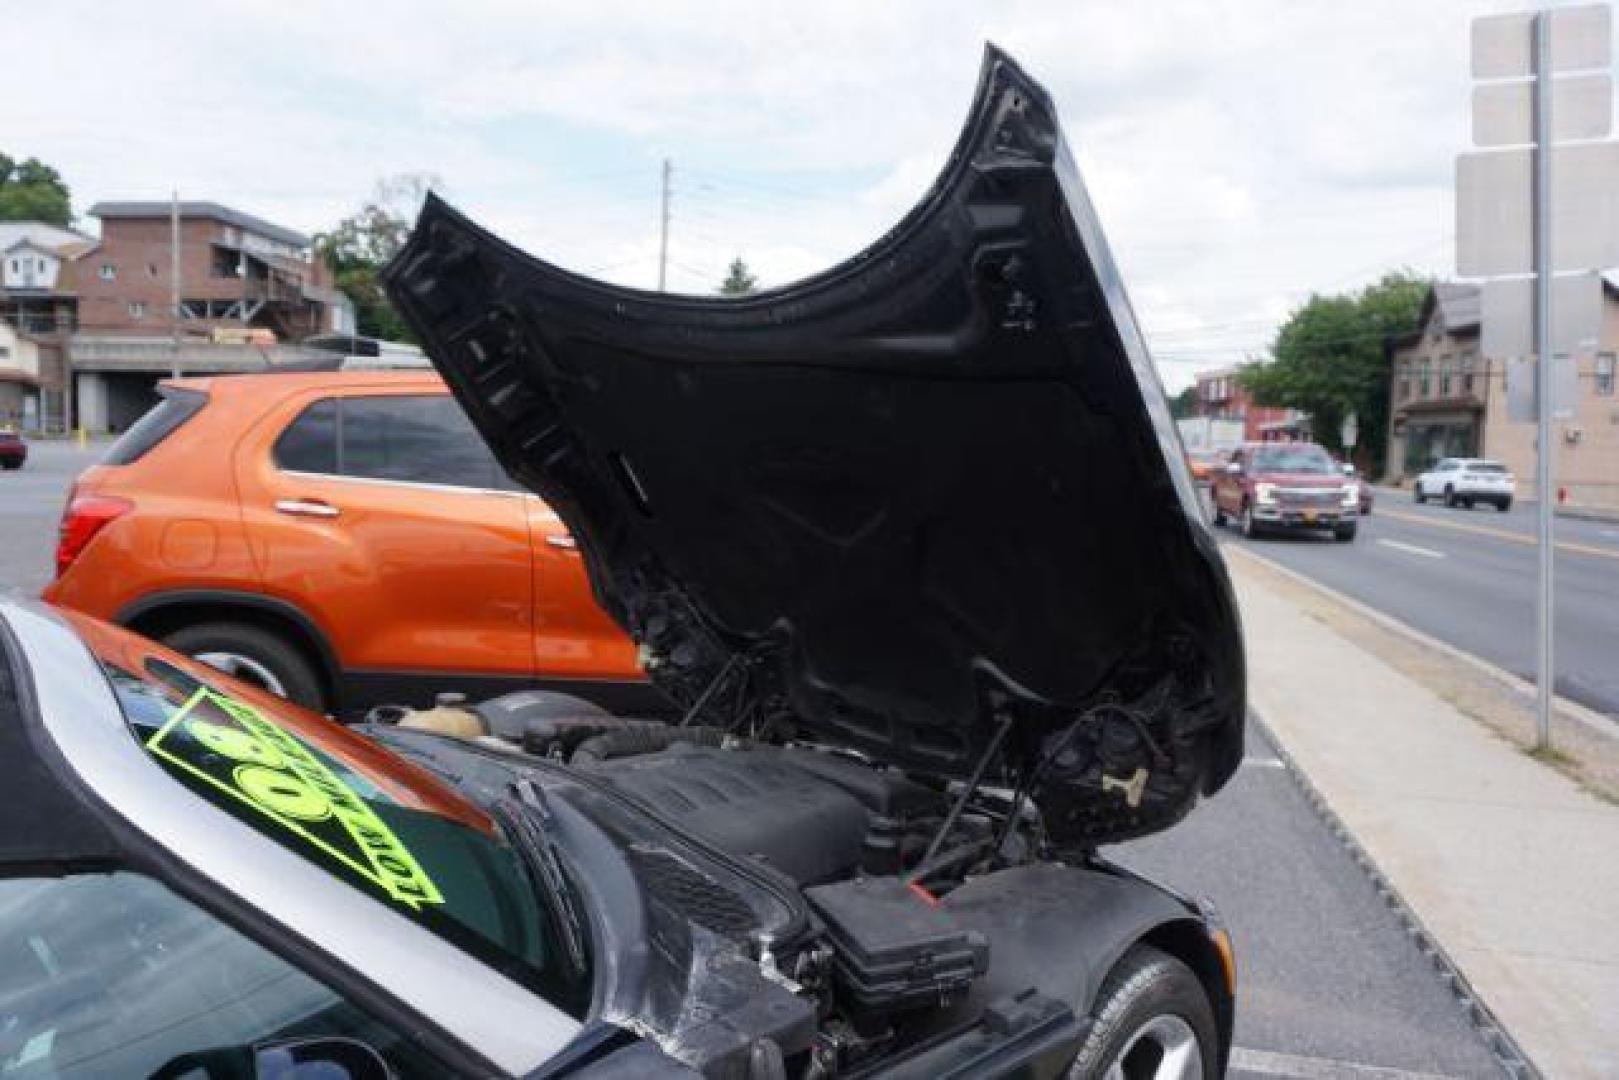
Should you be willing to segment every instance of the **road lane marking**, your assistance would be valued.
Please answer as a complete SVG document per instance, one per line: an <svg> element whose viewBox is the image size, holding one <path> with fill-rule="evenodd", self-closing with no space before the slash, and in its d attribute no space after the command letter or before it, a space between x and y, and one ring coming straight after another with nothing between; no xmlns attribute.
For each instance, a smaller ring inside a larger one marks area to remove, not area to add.
<svg viewBox="0 0 1619 1080"><path fill-rule="evenodd" d="M1378 538L1376 543L1392 548L1420 556L1435 559L1441 559L1445 557L1444 553L1399 541L1383 538Z"/></svg>
<svg viewBox="0 0 1619 1080"><path fill-rule="evenodd" d="M1274 758L1254 756L1249 756L1242 759L1241 764L1246 767L1275 768L1279 769L1286 768L1285 763L1278 759Z"/></svg>
<svg viewBox="0 0 1619 1080"><path fill-rule="evenodd" d="M1450 1080L1441 1074L1418 1072L1333 1059L1303 1056L1237 1047L1232 1050L1229 1063L1230 1070L1290 1080Z"/></svg>
<svg viewBox="0 0 1619 1080"><path fill-rule="evenodd" d="M1392 510L1381 510L1378 515L1385 518L1490 537L1530 547L1536 546L1536 537L1455 521L1448 521L1431 514L1416 514ZM1567 541L1554 541L1554 548L1570 553L1590 555L1619 560L1619 549L1607 548Z"/></svg>

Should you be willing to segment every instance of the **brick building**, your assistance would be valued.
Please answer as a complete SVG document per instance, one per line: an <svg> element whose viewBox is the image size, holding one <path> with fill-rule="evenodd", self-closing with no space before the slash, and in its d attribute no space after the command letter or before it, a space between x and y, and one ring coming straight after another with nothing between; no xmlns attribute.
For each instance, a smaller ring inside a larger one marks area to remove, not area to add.
<svg viewBox="0 0 1619 1080"><path fill-rule="evenodd" d="M1534 497L1535 425L1507 419L1506 358L1485 356L1481 347L1481 299L1478 285L1438 283L1428 292L1416 331L1388 342L1391 368L1388 468L1390 481L1408 480L1442 457L1479 456L1500 460L1517 476L1520 494ZM1601 331L1595 348L1575 357L1577 392L1571 418L1556 422L1554 476L1573 503L1619 508L1619 396L1616 392L1616 358L1619 354L1619 283L1605 276L1602 284Z"/></svg>
<svg viewBox="0 0 1619 1080"><path fill-rule="evenodd" d="M1194 415L1218 419L1237 420L1243 423L1245 441L1284 441L1308 437L1307 425L1298 410L1256 405L1248 391L1241 383L1239 366L1197 373Z"/></svg>
<svg viewBox="0 0 1619 1080"><path fill-rule="evenodd" d="M307 360L328 354L291 344L315 335L354 332L352 304L333 286L324 263L314 257L310 237L215 202L179 202L179 311L173 314L171 203L166 201L97 203L88 213L101 222L100 242L77 258L77 326L70 345L79 423L91 430L122 430L155 401L155 384L176 366L185 374L218 374L261 370L278 362Z"/></svg>

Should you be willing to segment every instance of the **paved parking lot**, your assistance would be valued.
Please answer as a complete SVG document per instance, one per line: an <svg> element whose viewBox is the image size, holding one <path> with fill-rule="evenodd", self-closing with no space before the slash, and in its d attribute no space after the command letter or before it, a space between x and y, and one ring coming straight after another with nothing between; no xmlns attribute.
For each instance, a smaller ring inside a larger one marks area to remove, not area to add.
<svg viewBox="0 0 1619 1080"><path fill-rule="evenodd" d="M1233 1076L1410 1080L1414 1077L1485 1077L1501 1072L1430 964L1416 949L1362 872L1312 810L1262 731L1252 729L1247 760L1230 786L1181 825L1163 835L1111 849L1110 856L1184 892L1208 896L1219 906L1232 928L1239 952L1241 998ZM83 452L70 442L37 442L25 470L0 474L0 589L34 595L49 579L56 526L68 486L80 470L95 460L104 445Z"/></svg>
<svg viewBox="0 0 1619 1080"><path fill-rule="evenodd" d="M63 440L31 441L29 461L20 471L0 471L0 590L35 595L51 578L56 530L68 487L80 471L97 460L107 444L94 444L82 451L75 442Z"/></svg>

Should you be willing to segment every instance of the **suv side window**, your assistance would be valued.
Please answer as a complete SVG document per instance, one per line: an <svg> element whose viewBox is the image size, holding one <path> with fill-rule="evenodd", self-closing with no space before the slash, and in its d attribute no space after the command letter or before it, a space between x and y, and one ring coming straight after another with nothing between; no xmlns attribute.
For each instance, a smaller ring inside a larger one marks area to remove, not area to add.
<svg viewBox="0 0 1619 1080"><path fill-rule="evenodd" d="M48 1080L69 1076L150 1076L169 1065L172 1075L253 1075L255 1055L262 1067L280 1064L292 1053L285 1040L354 1039L375 1051L402 1077L444 1076L443 1064L324 985L152 879L131 872L113 873L0 879L0 1074L11 1080Z"/></svg>
<svg viewBox="0 0 1619 1080"><path fill-rule="evenodd" d="M516 490L454 399L447 395L387 395L323 399L308 406L284 431L274 446L274 462L284 470L481 489Z"/></svg>
<svg viewBox="0 0 1619 1080"><path fill-rule="evenodd" d="M510 487L479 434L454 399L447 395L352 397L341 400L342 475L378 479L490 489Z"/></svg>
<svg viewBox="0 0 1619 1080"><path fill-rule="evenodd" d="M337 424L338 404L337 399L324 399L309 406L281 434L274 447L274 458L279 468L286 470L331 475L338 474Z"/></svg>

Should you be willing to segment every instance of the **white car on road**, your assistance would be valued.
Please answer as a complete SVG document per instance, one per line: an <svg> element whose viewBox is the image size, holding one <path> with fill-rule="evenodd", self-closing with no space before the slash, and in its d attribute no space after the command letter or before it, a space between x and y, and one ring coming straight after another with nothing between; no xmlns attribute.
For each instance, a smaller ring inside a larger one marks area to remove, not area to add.
<svg viewBox="0 0 1619 1080"><path fill-rule="evenodd" d="M1477 503L1490 503L1503 512L1510 508L1515 494L1515 477L1498 461L1475 458L1448 458L1441 460L1430 470L1417 476L1413 489L1414 500L1419 504L1431 499L1440 499L1448 506L1463 506L1470 509Z"/></svg>

